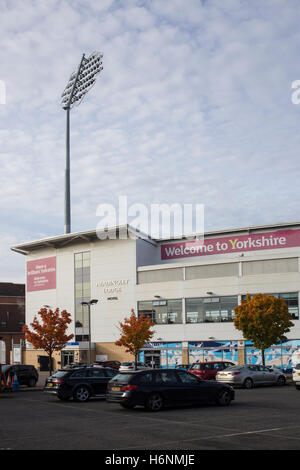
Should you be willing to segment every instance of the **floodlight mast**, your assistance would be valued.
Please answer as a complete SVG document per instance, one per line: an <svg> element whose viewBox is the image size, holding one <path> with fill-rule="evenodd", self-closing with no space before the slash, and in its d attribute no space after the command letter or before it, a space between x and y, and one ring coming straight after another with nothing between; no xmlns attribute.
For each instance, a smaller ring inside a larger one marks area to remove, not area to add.
<svg viewBox="0 0 300 470"><path fill-rule="evenodd" d="M87 59L83 53L83 55L77 71L72 73L68 83L62 95L61 105L66 111L66 155L65 178L65 204L64 233L66 234L71 232L71 208L70 185L70 110L75 105L79 105L84 97L94 84L97 76L103 69L101 60L103 55L98 52L93 52Z"/></svg>

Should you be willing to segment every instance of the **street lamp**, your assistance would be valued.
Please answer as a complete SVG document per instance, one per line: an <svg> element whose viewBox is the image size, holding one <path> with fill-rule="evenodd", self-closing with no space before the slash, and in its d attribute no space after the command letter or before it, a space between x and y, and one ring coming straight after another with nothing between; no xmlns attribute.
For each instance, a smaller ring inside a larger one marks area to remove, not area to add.
<svg viewBox="0 0 300 470"><path fill-rule="evenodd" d="M81 305L86 306L88 306L88 315L89 333L89 364L91 364L91 309L91 305L97 304L98 303L98 299L93 299L88 302L81 302Z"/></svg>
<svg viewBox="0 0 300 470"><path fill-rule="evenodd" d="M83 53L80 64L76 71L72 73L65 89L61 97L61 105L66 111L66 157L65 180L65 210L64 233L71 233L71 227L70 178L70 110L74 105L78 106L85 96L95 83L97 75L103 70L102 63L102 59L103 55L98 52L93 52L87 59Z"/></svg>

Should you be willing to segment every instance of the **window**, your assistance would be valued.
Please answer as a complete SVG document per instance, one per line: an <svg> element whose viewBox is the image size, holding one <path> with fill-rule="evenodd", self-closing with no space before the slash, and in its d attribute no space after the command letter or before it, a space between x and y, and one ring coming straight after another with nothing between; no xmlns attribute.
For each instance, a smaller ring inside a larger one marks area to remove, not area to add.
<svg viewBox="0 0 300 470"><path fill-rule="evenodd" d="M178 381L176 373L172 371L168 371L166 372L162 372L155 374L155 383L159 384L168 385L173 385L178 384Z"/></svg>
<svg viewBox="0 0 300 470"><path fill-rule="evenodd" d="M231 322L234 317L234 309L238 304L238 296L225 296L223 297L217 297L195 298L186 299L186 323L222 322Z"/></svg>
<svg viewBox="0 0 300 470"><path fill-rule="evenodd" d="M173 300L149 301L144 301L138 302L138 314L141 315L141 314L148 315L154 323L159 324L178 324L182 323L182 299L175 299Z"/></svg>
<svg viewBox="0 0 300 470"><path fill-rule="evenodd" d="M238 263L226 263L220 264L204 265L198 266L186 267L186 273L185 280L215 278L232 276L230 277L238 277Z"/></svg>
<svg viewBox="0 0 300 470"><path fill-rule="evenodd" d="M177 374L179 375L180 379L183 383L190 384L199 384L199 380L194 376L190 374L186 373L182 371L178 371Z"/></svg>
<svg viewBox="0 0 300 470"><path fill-rule="evenodd" d="M168 268L164 269L145 271L138 271L138 284L148 283L159 282L178 281L183 280L183 268Z"/></svg>
<svg viewBox="0 0 300 470"><path fill-rule="evenodd" d="M151 384L152 382L152 374L150 373L148 373L146 374L141 377L140 378L139 383L142 384Z"/></svg>
<svg viewBox="0 0 300 470"><path fill-rule="evenodd" d="M298 296L298 292L294 292L292 293L285 293L275 294L277 293L265 294L267 295L271 295L278 298L282 298L288 306L288 310L291 315L293 319L299 319L299 315ZM246 300L246 295L242 295L242 300Z"/></svg>
<svg viewBox="0 0 300 470"><path fill-rule="evenodd" d="M88 373L89 372L84 369L76 371L70 376L73 378L78 378L87 377Z"/></svg>
<svg viewBox="0 0 300 470"><path fill-rule="evenodd" d="M243 275L246 276L250 275L278 273L293 272L298 272L298 258L288 258L286 259L273 259L267 260L251 261L243 262L242 267Z"/></svg>
<svg viewBox="0 0 300 470"><path fill-rule="evenodd" d="M86 334L86 332L78 331L78 329L87 328L89 327L88 322L88 307L81 305L81 302L88 302L91 296L90 275L90 252L83 252L79 253L75 253L74 258L74 279L75 309L75 326L77 335L79 335L77 339L78 341L82 341L82 339L79 339L80 335Z"/></svg>
<svg viewBox="0 0 300 470"><path fill-rule="evenodd" d="M95 369L89 371L89 376L93 378L102 378L106 377L104 370L99 368L95 368Z"/></svg>
<svg viewBox="0 0 300 470"><path fill-rule="evenodd" d="M214 365L213 363L213 368L216 370L223 370L224 368L224 367L223 363L215 363Z"/></svg>
<svg viewBox="0 0 300 470"><path fill-rule="evenodd" d="M114 377L116 374L116 372L112 370L108 369L105 369L105 372L108 377Z"/></svg>

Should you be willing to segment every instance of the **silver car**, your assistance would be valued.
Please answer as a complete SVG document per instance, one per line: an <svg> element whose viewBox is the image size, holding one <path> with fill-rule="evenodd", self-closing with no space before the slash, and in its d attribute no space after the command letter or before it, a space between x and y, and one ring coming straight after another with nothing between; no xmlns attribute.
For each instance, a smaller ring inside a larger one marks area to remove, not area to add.
<svg viewBox="0 0 300 470"><path fill-rule="evenodd" d="M121 372L130 371L135 370L135 363L134 361L132 362L124 362L120 365L119 370ZM147 365L141 362L138 362L137 365L137 370L151 369Z"/></svg>
<svg viewBox="0 0 300 470"><path fill-rule="evenodd" d="M286 380L285 375L279 368L273 367L268 367L261 365L237 365L228 368L224 370L217 373L216 377L216 381L229 384L235 386L241 386L245 388L250 389L255 386L264 385L272 385L276 384L281 386L286 384Z"/></svg>

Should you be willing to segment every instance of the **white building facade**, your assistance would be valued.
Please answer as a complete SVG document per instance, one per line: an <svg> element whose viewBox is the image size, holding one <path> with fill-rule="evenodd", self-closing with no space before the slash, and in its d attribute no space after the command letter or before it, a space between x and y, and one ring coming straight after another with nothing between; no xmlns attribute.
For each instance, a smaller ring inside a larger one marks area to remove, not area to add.
<svg viewBox="0 0 300 470"><path fill-rule="evenodd" d="M125 226L110 229L106 235L91 231L63 235L21 244L11 249L25 255L27 276L26 293L26 324L30 323L43 305L66 310L71 313L73 321L67 333L74 333L74 339L63 349L60 361L64 366L67 362L86 361L90 331L94 355L94 359L107 359L126 360L130 357L114 343L120 337L119 322L129 315L132 308L139 314L150 315L155 324L153 340L140 353L140 359L150 364L165 367L191 363L197 360L221 359L236 362L260 363L260 352L244 339L233 323L234 309L246 294L267 293L282 297L286 302L293 318L294 325L283 344L275 345L267 351L265 362L287 368L296 360L300 344L299 302L300 280L300 222L235 229L206 233L203 240L153 240ZM89 329L88 312L81 302L97 299L99 303L91 306L91 323ZM32 351L30 362L41 353Z"/></svg>

